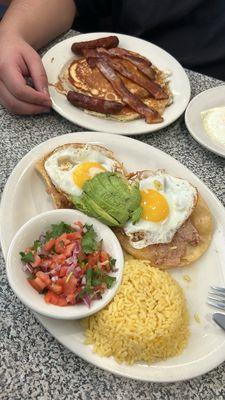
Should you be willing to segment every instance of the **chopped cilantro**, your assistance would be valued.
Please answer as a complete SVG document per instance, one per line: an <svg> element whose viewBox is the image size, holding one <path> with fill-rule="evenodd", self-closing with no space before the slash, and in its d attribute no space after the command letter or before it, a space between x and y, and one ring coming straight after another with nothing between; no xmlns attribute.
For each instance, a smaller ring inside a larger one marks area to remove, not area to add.
<svg viewBox="0 0 225 400"><path fill-rule="evenodd" d="M115 266L116 260L117 259L111 258L110 258L109 262L111 267L113 268Z"/></svg>
<svg viewBox="0 0 225 400"><path fill-rule="evenodd" d="M64 233L69 233L74 231L72 227L69 225L62 221L58 224L51 224L52 230L47 232L46 235L46 242L50 240L52 238L56 238L60 236Z"/></svg>
<svg viewBox="0 0 225 400"><path fill-rule="evenodd" d="M93 270L94 269L90 268L87 270L86 277L86 287L89 288L93 285L92 284Z"/></svg>
<svg viewBox="0 0 225 400"><path fill-rule="evenodd" d="M33 252L23 253L25 252L20 252L21 260L22 261L26 263L30 263L34 262L34 257L32 253Z"/></svg>
<svg viewBox="0 0 225 400"><path fill-rule="evenodd" d="M98 245L95 238L96 238L96 234L94 230L92 225L85 225L86 231L86 232L83 237L82 236L81 243L82 249L85 254L89 254L97 250L97 247Z"/></svg>
<svg viewBox="0 0 225 400"><path fill-rule="evenodd" d="M35 240L33 245L32 248L33 250L37 251L38 248L41 247L41 242L39 240Z"/></svg>
<svg viewBox="0 0 225 400"><path fill-rule="evenodd" d="M103 278L104 283L106 283L108 289L112 287L114 282L115 282L116 278L114 277L108 276L110 275L105 275Z"/></svg>

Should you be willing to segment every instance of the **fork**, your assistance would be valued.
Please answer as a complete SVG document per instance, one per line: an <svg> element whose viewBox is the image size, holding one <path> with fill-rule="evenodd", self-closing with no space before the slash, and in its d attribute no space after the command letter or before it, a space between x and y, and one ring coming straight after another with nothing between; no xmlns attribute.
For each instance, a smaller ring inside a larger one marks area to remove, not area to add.
<svg viewBox="0 0 225 400"><path fill-rule="evenodd" d="M214 286L210 286L210 291L208 296L207 303L208 304L212 306L220 309L225 310L225 288L221 287Z"/></svg>

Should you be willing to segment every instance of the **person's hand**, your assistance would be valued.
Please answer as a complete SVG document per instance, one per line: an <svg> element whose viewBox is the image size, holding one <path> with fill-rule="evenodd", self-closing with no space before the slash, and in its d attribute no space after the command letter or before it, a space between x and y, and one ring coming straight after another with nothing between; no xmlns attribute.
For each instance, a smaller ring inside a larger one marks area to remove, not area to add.
<svg viewBox="0 0 225 400"><path fill-rule="evenodd" d="M0 47L1 51L0 56L0 104L4 106L9 112L16 114L37 114L45 112L49 112L51 105L50 97L48 91L48 84L46 74L40 58L34 49L21 38L14 35L2 33L0 32ZM27 85L26 80L27 77L32 77L33 87Z"/></svg>

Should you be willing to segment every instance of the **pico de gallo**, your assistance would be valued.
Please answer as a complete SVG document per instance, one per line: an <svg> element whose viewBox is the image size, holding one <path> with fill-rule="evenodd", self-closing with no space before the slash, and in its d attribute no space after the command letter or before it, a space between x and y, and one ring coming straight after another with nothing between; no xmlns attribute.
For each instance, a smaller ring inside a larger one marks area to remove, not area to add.
<svg viewBox="0 0 225 400"><path fill-rule="evenodd" d="M102 241L97 241L96 234L92 225L83 224L79 221L70 226L64 222L51 225L51 229L41 236L35 241L31 247L27 248L24 252L20 252L21 259L24 264L24 271L28 272L30 275L27 279L30 285L38 292L44 295L45 302L60 306L65 306L83 303L90 307L93 300L101 299L104 292L112 287L116 279L109 274L116 271L115 266L116 260L111 257L102 247Z"/></svg>

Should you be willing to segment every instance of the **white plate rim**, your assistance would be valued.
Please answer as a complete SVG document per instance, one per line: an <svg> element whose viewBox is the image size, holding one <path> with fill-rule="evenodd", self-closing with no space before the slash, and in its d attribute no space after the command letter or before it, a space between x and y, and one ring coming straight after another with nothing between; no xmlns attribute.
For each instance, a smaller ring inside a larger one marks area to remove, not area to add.
<svg viewBox="0 0 225 400"><path fill-rule="evenodd" d="M82 112L81 117L76 116L76 120L56 103L54 97L52 99L52 108L58 113L69 121L89 130L102 131L108 133L112 133L122 135L139 135L158 131L170 125L178 119L184 112L190 100L191 94L191 88L189 79L184 69L178 61L170 54L165 50L154 44L143 39L118 33L106 32L94 32L90 33L80 34L63 40L52 47L46 52L42 58L42 61L46 69L50 65L47 61L49 54L59 47L63 43L72 45L72 42L83 40L89 40L101 37L113 35L117 35L120 40L138 42L141 48L141 43L149 47L150 55L152 49L158 51L162 54L162 59L164 57L170 61L178 69L182 76L180 79L182 82L182 89L185 91L181 98L185 96L185 101L182 108L180 108L179 112L176 111L173 116L171 116L169 120L165 119L162 123L149 125L142 120L133 121L133 123L137 122L141 122L140 128L135 127L136 124L132 124L132 121L128 122L124 123L121 131L117 126L115 120L113 125L112 121L94 117L89 114ZM95 123L97 120L97 125L95 129ZM50 87L50 91L55 89Z"/></svg>
<svg viewBox="0 0 225 400"><path fill-rule="evenodd" d="M102 361L105 358L100 358L99 362L91 360L86 354L82 354L82 350L79 350L79 345L74 352L74 347L67 343L66 338L56 334L53 327L50 327L51 323L46 322L44 318L39 314L35 314L40 323L63 345L71 351L82 358L86 361L95 365L100 368L117 375L128 378L150 382L174 382L192 379L208 372L222 363L225 359L225 341L218 347L216 357L213 357L214 353L208 356L210 363L204 363L199 366L193 365L189 372L184 366L184 371L179 373L179 377L174 377L174 373L172 376L168 373L172 368L176 368L176 366L170 366L162 376L157 376L151 377L128 373L115 368L104 366ZM104 144L104 133L98 132L95 133L91 132L74 132L49 139L30 150L19 162L13 170L7 182L2 196L1 205L1 212L4 207L4 203L7 203L7 193L10 188L11 180L17 177L15 176L22 171L27 163L28 158L46 146L46 144L58 144L57 141L62 141L67 142L72 138L77 142L90 141ZM121 144L130 143L145 150L147 145L154 153L160 154L174 161L174 158L162 151L152 146L134 139L121 136L116 138L114 134L107 137L121 142ZM225 210L222 204L210 189L192 172L185 166L180 163L179 161L175 160L178 166L180 165L185 170L199 183L210 196L220 210L225 216ZM2 239L3 230L2 228L3 224L0 224L0 235L3 253L6 257L7 250ZM54 326L54 320L52 319L52 323ZM190 363L194 364L195 362Z"/></svg>
<svg viewBox="0 0 225 400"><path fill-rule="evenodd" d="M192 130L191 124L188 117L188 114L190 110L197 101L206 95L211 93L220 88L224 86L225 88L225 85L219 85L221 86L216 86L212 88L210 88L200 93L191 99L185 111L185 117L184 115L185 123L185 124L189 132L194 139L201 145L209 151L213 152L215 154L224 158L225 158L225 149L221 151L214 147L214 143L211 139L209 144L207 143L199 137L198 133L193 128Z"/></svg>

